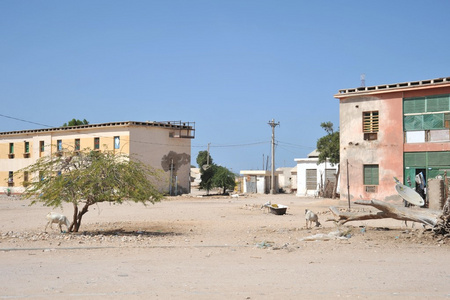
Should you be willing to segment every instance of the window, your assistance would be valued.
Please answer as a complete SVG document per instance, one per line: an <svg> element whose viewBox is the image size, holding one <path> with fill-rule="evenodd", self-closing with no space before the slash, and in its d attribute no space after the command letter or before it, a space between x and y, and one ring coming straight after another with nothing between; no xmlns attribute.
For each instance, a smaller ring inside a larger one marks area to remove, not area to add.
<svg viewBox="0 0 450 300"><path fill-rule="evenodd" d="M317 188L317 170L315 169L306 169L306 189L309 190L316 190Z"/></svg>
<svg viewBox="0 0 450 300"><path fill-rule="evenodd" d="M427 130L438 130L448 128L450 128L450 94L438 95L423 97L411 98L405 98L403 102L404 126L404 131Z"/></svg>
<svg viewBox="0 0 450 300"><path fill-rule="evenodd" d="M101 138L97 137L95 138L94 139L94 150L99 150L100 148L100 139Z"/></svg>
<svg viewBox="0 0 450 300"><path fill-rule="evenodd" d="M8 156L10 159L14 158L14 143L9 143L9 152Z"/></svg>
<svg viewBox="0 0 450 300"><path fill-rule="evenodd" d="M119 136L115 136L114 139L114 149L120 149L120 138Z"/></svg>
<svg viewBox="0 0 450 300"><path fill-rule="evenodd" d="M364 165L363 168L363 175L364 185L378 185L379 183L379 166L377 165Z"/></svg>
<svg viewBox="0 0 450 300"><path fill-rule="evenodd" d="M29 173L28 171L24 171L23 176L23 185L26 187L29 183Z"/></svg>
<svg viewBox="0 0 450 300"><path fill-rule="evenodd" d="M14 182L13 177L14 179L14 175L13 171L9 171L8 180L8 186L10 187L14 186Z"/></svg>
<svg viewBox="0 0 450 300"><path fill-rule="evenodd" d="M30 147L29 142L25 141L24 144L24 150L23 157L25 158L29 158L30 156Z"/></svg>
<svg viewBox="0 0 450 300"><path fill-rule="evenodd" d="M63 150L62 147L62 140L57 140L57 151L62 151Z"/></svg>
<svg viewBox="0 0 450 300"><path fill-rule="evenodd" d="M81 145L80 139L75 139L75 151L80 151Z"/></svg>
<svg viewBox="0 0 450 300"><path fill-rule="evenodd" d="M377 134L379 130L379 112L377 111L371 111L369 112L363 112L363 126L364 140L377 140Z"/></svg>
<svg viewBox="0 0 450 300"><path fill-rule="evenodd" d="M40 152L44 152L45 150L45 146L44 141L40 141Z"/></svg>

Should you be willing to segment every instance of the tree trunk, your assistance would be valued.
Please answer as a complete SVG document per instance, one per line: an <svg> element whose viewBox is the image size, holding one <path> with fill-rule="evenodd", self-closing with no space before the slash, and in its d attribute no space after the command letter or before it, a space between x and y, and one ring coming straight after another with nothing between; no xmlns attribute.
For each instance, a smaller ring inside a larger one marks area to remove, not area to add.
<svg viewBox="0 0 450 300"><path fill-rule="evenodd" d="M69 232L73 232L74 227L76 227L77 223L78 208L77 204L73 203L74 208L73 219L73 220L68 230Z"/></svg>
<svg viewBox="0 0 450 300"><path fill-rule="evenodd" d="M337 194L337 188L338 182L340 171L340 164L338 164L338 168L336 173L335 176L335 181L333 191L332 199L335 199Z"/></svg>
<svg viewBox="0 0 450 300"><path fill-rule="evenodd" d="M380 210L380 212L372 213L348 212L341 212L335 207L330 207L331 212L338 218L337 222L340 224L344 224L351 221L371 220L376 219L391 218L399 220L417 222L434 227L437 223L438 219L442 212L427 209L405 208L407 207L396 206L382 201L374 200L360 200L355 202L355 204L372 206Z"/></svg>
<svg viewBox="0 0 450 300"><path fill-rule="evenodd" d="M90 205L89 200L84 206L82 210L77 214L76 223L76 225L74 229L74 232L78 232L81 225L81 221L84 214L88 212L88 208Z"/></svg>

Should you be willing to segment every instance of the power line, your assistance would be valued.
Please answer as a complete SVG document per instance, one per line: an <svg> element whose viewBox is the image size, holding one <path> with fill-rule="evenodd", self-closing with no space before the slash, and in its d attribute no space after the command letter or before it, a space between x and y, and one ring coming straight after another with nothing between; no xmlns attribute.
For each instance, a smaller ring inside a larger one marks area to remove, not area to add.
<svg viewBox="0 0 450 300"><path fill-rule="evenodd" d="M277 140L278 143L284 145L288 145L292 147L303 148L311 149L315 149L317 147L308 146L300 145L286 142L280 141Z"/></svg>
<svg viewBox="0 0 450 300"><path fill-rule="evenodd" d="M268 144L271 142L267 141L260 141L262 142L257 142L241 144L237 144L221 145L214 145L211 143L210 142L210 147L213 148L223 148L238 147L242 147L258 145L263 144ZM192 145L192 147L200 148L204 148L208 146L204 145Z"/></svg>
<svg viewBox="0 0 450 300"><path fill-rule="evenodd" d="M3 117L16 120L23 122L24 122L37 125L42 126L48 127L51 128L56 126L52 126L48 125L35 122L25 120L18 118L13 117L1 114L0 115L2 117Z"/></svg>
<svg viewBox="0 0 450 300"><path fill-rule="evenodd" d="M209 146L212 148L234 148L254 146L259 145L266 144L270 144L270 141L259 141L255 142L239 144L220 144L216 145L212 144ZM51 128L55 128L57 127L35 122L26 120L2 114L0 114L0 117L2 117L19 121L32 124L46 127ZM130 142L134 142L144 144L155 145L166 146L168 145L175 146L170 144L160 143L148 142L136 140L129 140ZM276 142L284 145L288 145L296 147L305 148L315 148L313 147L303 146L285 142L279 141ZM191 145L192 148L206 148L208 145ZM114 138L112 137L101 137L104 138ZM178 147L187 147L183 145Z"/></svg>

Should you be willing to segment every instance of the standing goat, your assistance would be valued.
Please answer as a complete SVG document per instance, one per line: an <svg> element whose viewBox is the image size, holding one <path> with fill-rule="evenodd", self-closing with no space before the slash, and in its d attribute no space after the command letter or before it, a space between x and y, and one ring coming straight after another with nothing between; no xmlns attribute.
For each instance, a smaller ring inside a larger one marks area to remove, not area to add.
<svg viewBox="0 0 450 300"><path fill-rule="evenodd" d="M61 232L63 231L62 229L62 225L64 225L67 227L67 231L69 230L70 224L70 223L66 216L63 215L55 212L49 212L46 217L48 220L48 222L46 226L44 231L46 232L47 227L50 225L51 230L52 229L52 225L53 223L57 223L59 226Z"/></svg>
<svg viewBox="0 0 450 300"><path fill-rule="evenodd" d="M312 222L315 222L317 224L314 226L319 227L321 225L318 220L318 218L317 214L316 214L310 210L309 209L305 209L305 210L306 228L310 228L312 224ZM309 225L308 227L308 223L309 221Z"/></svg>

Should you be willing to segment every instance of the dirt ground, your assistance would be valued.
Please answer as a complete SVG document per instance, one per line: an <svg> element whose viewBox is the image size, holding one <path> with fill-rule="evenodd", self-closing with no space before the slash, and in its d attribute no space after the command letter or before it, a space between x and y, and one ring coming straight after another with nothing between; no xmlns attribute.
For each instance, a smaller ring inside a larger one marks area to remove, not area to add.
<svg viewBox="0 0 450 300"><path fill-rule="evenodd" d="M334 223L326 220L333 217L327 208L332 205L346 209L349 204L345 201L296 197L292 194L243 196L238 198L186 196L174 197L146 207L135 203L119 205L102 204L91 208L85 216L79 234L60 233L55 225L44 233L48 211L61 211L38 205L29 206L29 201L14 197L0 196L0 299L78 298L83 299L303 299L357 298L368 299L429 299L450 298L450 241L437 241L417 223L414 228L396 220L378 220L348 223L340 228L341 236L332 235L339 230ZM273 203L289 205L286 215L274 215L259 207L269 200ZM305 207L317 212L322 226L306 229L304 214ZM71 219L72 207L67 204L62 212ZM367 207L351 205L353 210L371 210Z"/></svg>

